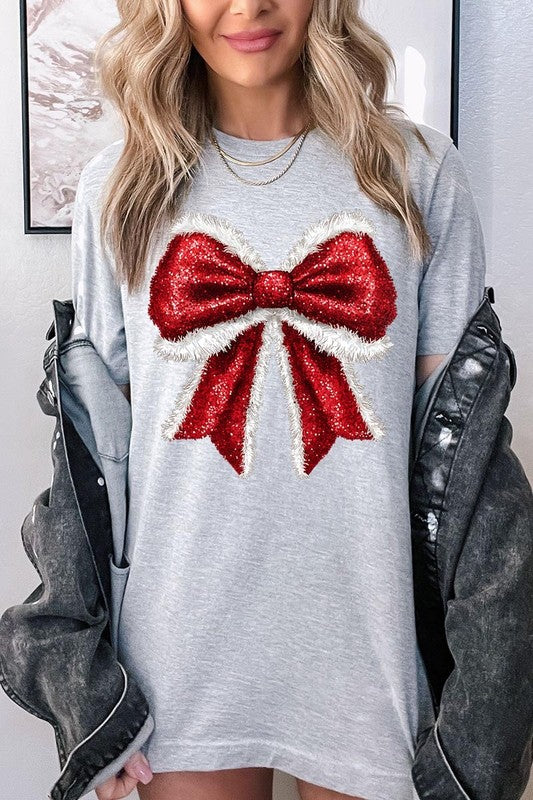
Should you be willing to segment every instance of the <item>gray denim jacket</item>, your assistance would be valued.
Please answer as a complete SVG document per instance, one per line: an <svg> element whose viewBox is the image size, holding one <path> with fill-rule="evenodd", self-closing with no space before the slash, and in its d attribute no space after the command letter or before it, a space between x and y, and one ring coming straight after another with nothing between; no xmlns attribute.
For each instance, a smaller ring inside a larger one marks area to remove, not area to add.
<svg viewBox="0 0 533 800"><path fill-rule="evenodd" d="M485 287L484 296L455 348L414 393L410 465L414 597L418 640L431 688L436 723L419 732L411 774L420 800L519 800L525 788L531 770L533 730L533 494L523 468L511 448L512 426L505 413L517 377L513 350L503 341L491 287ZM117 632L121 605L130 567L123 554L127 515L127 469L131 423L130 406L85 334L76 324L72 300L53 300L53 320L45 337L52 340L42 359L45 375L36 395L42 411L56 419L51 448L53 467L52 485L39 493L21 526L23 547L42 581L24 601L5 610L0 619L0 686L17 704L53 725L61 770L48 795L53 800L76 800L116 773L150 736L155 723L143 693L117 656Z"/></svg>

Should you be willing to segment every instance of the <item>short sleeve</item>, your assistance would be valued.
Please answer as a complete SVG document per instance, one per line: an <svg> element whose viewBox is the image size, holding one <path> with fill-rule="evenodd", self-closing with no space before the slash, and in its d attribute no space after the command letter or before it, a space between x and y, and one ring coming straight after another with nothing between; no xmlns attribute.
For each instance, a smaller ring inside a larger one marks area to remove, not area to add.
<svg viewBox="0 0 533 800"><path fill-rule="evenodd" d="M429 258L423 264L418 293L419 320L418 329L417 354L447 354L455 347L468 322L483 299L486 276L486 258L484 238L477 207L469 182L464 161L455 144L451 142L441 162L434 181L428 208L424 218L432 244L432 251Z"/></svg>
<svg viewBox="0 0 533 800"><path fill-rule="evenodd" d="M129 384L129 371L120 284L115 279L111 259L107 251L102 249L99 236L99 182L92 176L86 175L90 162L82 171L78 184L72 213L71 246L72 298L77 321L93 344L117 384Z"/></svg>

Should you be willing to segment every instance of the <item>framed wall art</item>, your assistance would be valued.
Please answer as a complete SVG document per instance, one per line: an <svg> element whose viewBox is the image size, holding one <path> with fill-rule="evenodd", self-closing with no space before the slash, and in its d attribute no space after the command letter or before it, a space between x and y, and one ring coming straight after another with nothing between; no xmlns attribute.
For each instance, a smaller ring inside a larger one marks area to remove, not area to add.
<svg viewBox="0 0 533 800"><path fill-rule="evenodd" d="M25 233L70 233L72 205L81 168L97 151L123 135L115 109L101 97L96 84L92 59L96 40L119 20L114 0L20 0L22 72L24 216Z"/></svg>

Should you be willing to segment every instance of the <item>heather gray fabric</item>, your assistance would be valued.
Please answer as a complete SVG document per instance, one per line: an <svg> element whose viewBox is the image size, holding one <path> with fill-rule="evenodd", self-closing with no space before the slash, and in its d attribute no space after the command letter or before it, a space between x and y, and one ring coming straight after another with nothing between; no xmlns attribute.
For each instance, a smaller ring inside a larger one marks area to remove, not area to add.
<svg viewBox="0 0 533 800"><path fill-rule="evenodd" d="M481 226L461 156L448 136L421 124L436 157L432 159L406 129L413 157L410 178L434 245L432 255L421 267L411 258L402 225L362 194L346 160L321 131L311 130L293 166L281 179L263 187L246 186L232 176L210 143L182 209L229 223L260 255L269 270L277 268L308 227L342 211L358 211L374 226L373 241L389 269L397 294L397 315L386 330L392 345L383 356L354 364L359 384L386 433L380 439L338 439L303 480L292 465L290 407L278 360L266 360L263 394L256 416L254 468L243 479L208 438L166 440L160 427L198 367L196 362L164 360L154 348L158 330L148 315L149 282L172 234L166 230L156 238L143 291L130 297L112 281L112 261L97 242L98 193L123 144L119 139L87 163L80 180L73 226L73 298L79 320L118 383L131 382L132 426L129 460L129 512L125 548L130 564L119 627L119 656L145 691L156 726L143 748L154 771L219 769L246 766L272 766L333 790L374 800L417 800L410 773L417 731L433 721L426 678L415 637L408 488L408 454L416 353L449 353L483 297L485 256ZM257 142L217 132L221 145L236 156L258 158L275 152L289 139ZM273 176L287 163L289 155L263 167L237 171L255 180Z"/></svg>

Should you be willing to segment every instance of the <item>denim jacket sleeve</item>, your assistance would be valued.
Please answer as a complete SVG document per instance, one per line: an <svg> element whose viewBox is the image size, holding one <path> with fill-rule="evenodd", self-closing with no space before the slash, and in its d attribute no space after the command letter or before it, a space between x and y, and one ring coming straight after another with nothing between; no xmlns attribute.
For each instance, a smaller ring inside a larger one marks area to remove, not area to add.
<svg viewBox="0 0 533 800"><path fill-rule="evenodd" d="M106 503L100 501L96 493L105 491L104 480L98 467L87 452L69 417L59 411L57 361L52 348L51 358L46 359L47 373L36 395L43 412L56 417L51 448L53 467L52 484L37 496L21 527L22 542L27 555L39 575L40 583L23 601L5 610L0 619L0 684L9 697L27 711L51 724L54 730L60 768L60 772L48 795L53 800L75 800L106 778L110 764L118 771L131 752L132 743L137 748L150 733L153 723L145 696L117 658L111 642L109 606L96 564L95 552L91 546L70 475L67 447L76 448L76 465L82 470L87 487L87 502L97 516L93 521L95 530L110 530ZM110 543L101 542L107 552Z"/></svg>

